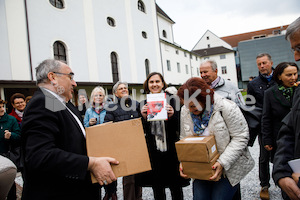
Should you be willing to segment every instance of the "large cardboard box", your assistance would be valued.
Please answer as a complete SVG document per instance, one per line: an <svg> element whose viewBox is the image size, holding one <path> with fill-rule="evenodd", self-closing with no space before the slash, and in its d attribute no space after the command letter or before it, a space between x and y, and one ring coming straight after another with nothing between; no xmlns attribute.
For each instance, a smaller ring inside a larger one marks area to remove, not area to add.
<svg viewBox="0 0 300 200"><path fill-rule="evenodd" d="M126 176L151 170L151 166L147 147L143 129L141 119L135 119L112 123L106 123L86 128L86 133L87 155L93 157L113 157L119 161L119 165L112 165L112 169L116 177ZM95 178L92 175L92 181L93 183L97 182Z"/></svg>
<svg viewBox="0 0 300 200"><path fill-rule="evenodd" d="M189 136L175 143L177 152L178 158L180 162L202 162L209 163L218 153L216 146L216 142L214 136Z"/></svg>
<svg viewBox="0 0 300 200"><path fill-rule="evenodd" d="M212 167L215 163L217 160L219 156L219 154L217 154L209 163L199 162L182 162L183 172L186 175L190 178L192 178L202 180L209 180L210 177L214 175L215 171Z"/></svg>

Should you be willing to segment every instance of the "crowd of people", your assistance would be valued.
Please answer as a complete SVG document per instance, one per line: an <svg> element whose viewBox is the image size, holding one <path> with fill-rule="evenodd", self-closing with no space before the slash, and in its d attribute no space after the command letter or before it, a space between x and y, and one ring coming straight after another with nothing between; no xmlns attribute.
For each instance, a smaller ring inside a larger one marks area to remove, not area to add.
<svg viewBox="0 0 300 200"><path fill-rule="evenodd" d="M255 103L245 100L238 88L230 81L218 76L217 63L213 60L207 60L200 65L201 77L189 78L180 88L168 87L161 73L151 72L142 86L146 94L166 93L166 103L167 120L149 121L147 117L148 104L146 99L139 103L130 96L127 82L119 81L113 85L114 100L106 98L106 93L103 87L98 86L93 89L88 101L86 93L78 93L79 106L75 107L72 102L74 89L77 85L71 68L63 62L52 59L45 60L35 68L38 88L34 95L26 97L19 93L12 95L9 101L13 108L10 114L6 114L6 101L0 99L0 199L16 199L16 186L14 182L17 170L22 172L23 186L22 199L101 199L101 187L105 188L104 200L117 200L117 178L113 172L111 165L118 165L120 161L110 157L87 157L85 128L104 123L123 121L141 117L152 170L137 174L123 177L123 199L128 200L142 200L142 187L152 187L155 200L166 200L165 188L169 188L173 200L184 200L182 188L190 184L190 180L177 157L175 143L182 138L189 136L205 136L214 135L218 152L220 156L212 167L215 171L209 180L193 179L193 199L234 200L241 199L240 182L253 168L255 162L248 149L252 135L244 110L252 106L259 108L258 128L255 129L260 147L259 165L260 199L269 199L270 171L269 161L274 163L272 175L275 183L281 187L283 199L300 199L299 178L300 174L294 173L287 162L300 158L299 115L300 95L298 87L298 65L293 62L283 62L274 67L271 55L267 53L260 53L256 58L259 75L249 82L246 96L255 98ZM287 27L286 38L290 43L296 61L300 61L300 17ZM19 150L21 166L8 160L8 152ZM91 184L91 173L96 179L99 184Z"/></svg>

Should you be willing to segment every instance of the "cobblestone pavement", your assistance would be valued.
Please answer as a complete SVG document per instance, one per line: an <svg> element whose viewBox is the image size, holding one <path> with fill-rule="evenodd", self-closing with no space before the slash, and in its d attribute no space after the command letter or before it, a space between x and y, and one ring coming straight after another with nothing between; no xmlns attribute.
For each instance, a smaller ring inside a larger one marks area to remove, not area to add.
<svg viewBox="0 0 300 200"><path fill-rule="evenodd" d="M241 188L242 200L259 200L260 184L259 186L258 168L259 146L257 140L254 144L254 146L249 148L250 151L256 163L254 168L241 182ZM272 179L270 183L271 185L270 189L269 187L270 199L273 200L282 200L280 189L279 187L275 186L275 185ZM192 200L192 186L190 183L190 185L184 188L183 187L184 199L187 200ZM153 200L153 193L151 188L145 188L147 187L143 188L143 200ZM16 179L18 196L20 200L22 187L23 182L21 177L19 173ZM122 183L122 178L118 178L118 189L117 193L118 197L119 200L123 200ZM171 197L169 189L166 189L167 199L171 199ZM104 191L102 188L102 196L104 196ZM270 167L272 170L272 165L271 163Z"/></svg>

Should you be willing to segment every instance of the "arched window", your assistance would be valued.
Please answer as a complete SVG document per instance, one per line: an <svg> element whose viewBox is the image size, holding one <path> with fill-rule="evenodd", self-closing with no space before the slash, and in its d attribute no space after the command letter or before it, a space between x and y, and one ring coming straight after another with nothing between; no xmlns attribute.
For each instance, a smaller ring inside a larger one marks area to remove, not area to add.
<svg viewBox="0 0 300 200"><path fill-rule="evenodd" d="M112 52L111 55L111 61L112 71L113 83L115 83L119 81L118 65L117 54L114 52Z"/></svg>
<svg viewBox="0 0 300 200"><path fill-rule="evenodd" d="M146 39L147 39L147 33L144 31L142 31L142 37Z"/></svg>
<svg viewBox="0 0 300 200"><path fill-rule="evenodd" d="M146 76L147 78L150 72L149 60L147 59L145 59L145 68Z"/></svg>
<svg viewBox="0 0 300 200"><path fill-rule="evenodd" d="M113 18L109 17L107 17L107 22L110 26L115 27L115 20Z"/></svg>
<svg viewBox="0 0 300 200"><path fill-rule="evenodd" d="M64 8L64 4L63 0L49 0L52 5L57 8L62 9Z"/></svg>
<svg viewBox="0 0 300 200"><path fill-rule="evenodd" d="M58 41L56 41L53 45L53 47L54 59L59 60L61 60L67 62L66 50L65 46L62 42Z"/></svg>
<svg viewBox="0 0 300 200"><path fill-rule="evenodd" d="M162 34L163 32L163 37L167 38L167 34L165 30L163 30Z"/></svg>
<svg viewBox="0 0 300 200"><path fill-rule="evenodd" d="M138 9L141 11L145 13L145 7L144 3L140 0L138 2Z"/></svg>

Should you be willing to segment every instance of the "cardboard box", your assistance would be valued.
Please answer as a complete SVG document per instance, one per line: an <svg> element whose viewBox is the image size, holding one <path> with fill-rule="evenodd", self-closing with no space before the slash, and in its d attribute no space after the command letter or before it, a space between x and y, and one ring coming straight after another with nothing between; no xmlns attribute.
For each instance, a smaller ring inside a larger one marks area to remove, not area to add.
<svg viewBox="0 0 300 200"><path fill-rule="evenodd" d="M214 175L215 171L212 167L215 163L217 160L219 156L219 154L217 154L209 163L193 162L182 162L183 172L185 174L190 178L192 178L202 180L209 180L210 177Z"/></svg>
<svg viewBox="0 0 300 200"><path fill-rule="evenodd" d="M218 153L214 136L189 136L175 143L177 153L179 161L184 162L204 162L209 163Z"/></svg>
<svg viewBox="0 0 300 200"><path fill-rule="evenodd" d="M151 170L151 166L147 147L142 124L140 117L139 119L135 119L112 123L106 123L86 128L86 133L87 155L93 157L113 157L119 161L119 165L112 165L112 169L116 177L126 176L147 171ZM92 181L93 183L97 182L95 178L92 175Z"/></svg>

